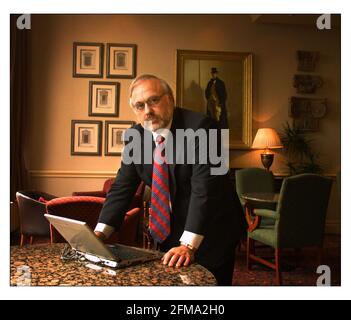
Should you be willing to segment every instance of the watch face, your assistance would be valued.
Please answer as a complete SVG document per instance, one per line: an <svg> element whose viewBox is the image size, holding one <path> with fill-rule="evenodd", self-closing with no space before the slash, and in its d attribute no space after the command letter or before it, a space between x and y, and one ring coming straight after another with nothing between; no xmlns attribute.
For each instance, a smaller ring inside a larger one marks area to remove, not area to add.
<svg viewBox="0 0 351 320"><path fill-rule="evenodd" d="M318 103L312 104L311 109L312 116L315 118L321 118L325 115L326 111L326 103L324 102L320 102Z"/></svg>

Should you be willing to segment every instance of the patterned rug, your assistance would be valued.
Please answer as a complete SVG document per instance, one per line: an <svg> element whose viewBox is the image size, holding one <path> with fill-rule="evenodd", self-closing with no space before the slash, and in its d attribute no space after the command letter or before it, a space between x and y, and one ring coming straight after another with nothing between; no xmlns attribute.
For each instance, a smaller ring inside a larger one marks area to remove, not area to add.
<svg viewBox="0 0 351 320"><path fill-rule="evenodd" d="M316 249L311 248L307 248L302 250L298 259L297 258L294 250L285 250L282 254L282 271L283 286L316 286L317 281L321 274L317 272L317 253ZM241 249L236 252L236 263L234 272L233 283L234 286L275 286L275 271L261 264L253 264L252 270L247 270L246 265L246 248L241 244ZM323 254L323 265L327 265L330 269L330 280L332 286L341 286L341 244L339 235L326 235L325 240ZM257 254L270 257L274 257L274 250L267 248L258 248Z"/></svg>

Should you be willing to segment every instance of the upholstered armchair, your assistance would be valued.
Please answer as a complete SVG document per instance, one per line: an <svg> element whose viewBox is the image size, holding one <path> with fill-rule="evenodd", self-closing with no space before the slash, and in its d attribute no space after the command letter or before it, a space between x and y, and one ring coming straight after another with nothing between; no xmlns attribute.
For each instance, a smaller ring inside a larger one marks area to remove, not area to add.
<svg viewBox="0 0 351 320"><path fill-rule="evenodd" d="M282 285L281 264L281 249L290 248L300 249L306 247L317 247L319 255L318 263L321 264L321 259L326 215L332 182L332 180L323 176L314 174L301 174L284 179L281 190L276 210L263 209L255 211L255 214L265 218L273 219L275 221L273 225L260 225L254 230L248 231L247 240L247 266L250 270L253 261L261 263L275 270L276 272L276 284ZM259 242L274 248L275 255L273 263L256 255L254 245L255 241Z"/></svg>
<svg viewBox="0 0 351 320"><path fill-rule="evenodd" d="M16 193L16 197L18 204L18 209L20 224L20 230L21 236L20 245L24 245L29 236L29 243L32 244L35 237L49 237L50 235L49 223L48 222L44 215L46 211L46 207L45 202L50 200L56 198L56 196L43 192L37 191L26 190L24 191L19 191Z"/></svg>
<svg viewBox="0 0 351 320"><path fill-rule="evenodd" d="M242 198L242 194L247 193L259 192L268 193L274 193L274 178L272 172L266 170L262 168L252 168L248 168L237 170L235 173L236 190L240 201L244 208L245 202L246 201ZM262 204L257 204L256 208L271 209L276 208L270 204Z"/></svg>
<svg viewBox="0 0 351 320"><path fill-rule="evenodd" d="M105 181L102 190L96 191L85 191L73 192L71 196L88 196L106 198L107 194L111 188L111 187L115 180L114 178L110 178ZM145 183L141 182L134 196L131 204L129 209L131 210L135 208L139 208L142 213L144 210L143 200L145 187ZM138 219L138 223L139 225L137 231L137 246L142 246L143 228L143 215L138 215L132 219ZM122 239L126 239L128 237L131 241L131 235L127 235L125 229L120 231ZM110 238L109 241L112 241L117 238ZM134 239L133 242L134 244Z"/></svg>
<svg viewBox="0 0 351 320"><path fill-rule="evenodd" d="M86 222L90 228L94 230L98 220L100 212L103 206L105 199L100 197L78 196L73 197L63 197L54 199L46 203L46 207L47 213L68 218ZM121 243L126 245L137 246L138 244L138 230L141 211L138 207L130 210L126 213L123 224L119 232L116 232L105 242L110 243ZM51 239L51 243L65 242L64 238L59 233L52 225L50 225Z"/></svg>
<svg viewBox="0 0 351 320"><path fill-rule="evenodd" d="M272 203L262 203L249 204L243 199L242 195L246 193L274 193L274 178L272 172L266 170L262 168L257 168L254 167L237 170L235 173L236 191L238 195L240 201L243 207L248 225L250 226L253 218L250 214L251 212L256 213L262 209L266 209L275 210L276 205ZM274 220L268 217L263 217L260 221L260 225L272 225L276 222Z"/></svg>
<svg viewBox="0 0 351 320"><path fill-rule="evenodd" d="M114 178L110 178L105 181L102 190L94 191L82 191L74 192L73 191L72 196L86 196L99 197L106 198L107 194L111 188L111 187L115 180ZM143 208L143 196L145 188L145 183L141 182L136 192L131 205L131 208L136 207Z"/></svg>

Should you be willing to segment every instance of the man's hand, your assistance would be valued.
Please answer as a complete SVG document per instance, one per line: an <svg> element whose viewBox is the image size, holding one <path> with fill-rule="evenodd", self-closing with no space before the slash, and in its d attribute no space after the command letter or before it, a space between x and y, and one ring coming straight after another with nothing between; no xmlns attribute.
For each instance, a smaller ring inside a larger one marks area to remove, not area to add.
<svg viewBox="0 0 351 320"><path fill-rule="evenodd" d="M94 231L95 235L102 240L105 240L106 238L105 234L99 231Z"/></svg>
<svg viewBox="0 0 351 320"><path fill-rule="evenodd" d="M187 266L192 262L194 261L194 251L189 248L185 246L181 245L182 246L175 247L169 250L162 258L163 264L172 267L175 265L176 267Z"/></svg>

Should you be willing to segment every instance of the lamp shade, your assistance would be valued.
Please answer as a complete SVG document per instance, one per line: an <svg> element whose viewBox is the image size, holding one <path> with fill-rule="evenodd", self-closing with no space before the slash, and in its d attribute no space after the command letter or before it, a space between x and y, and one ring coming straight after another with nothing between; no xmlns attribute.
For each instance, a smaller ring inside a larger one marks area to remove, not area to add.
<svg viewBox="0 0 351 320"><path fill-rule="evenodd" d="M282 148L283 146L277 133L275 129L271 128L259 128L257 132L252 145L252 148L257 149L267 149Z"/></svg>

